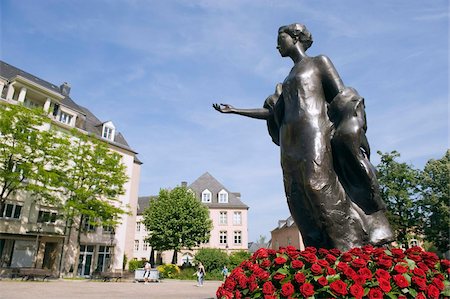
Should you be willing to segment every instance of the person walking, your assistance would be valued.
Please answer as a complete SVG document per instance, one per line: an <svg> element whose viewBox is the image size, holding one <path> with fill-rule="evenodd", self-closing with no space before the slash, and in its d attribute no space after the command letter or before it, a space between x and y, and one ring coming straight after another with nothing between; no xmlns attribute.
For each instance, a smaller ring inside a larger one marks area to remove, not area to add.
<svg viewBox="0 0 450 299"><path fill-rule="evenodd" d="M206 274L205 269L202 263L200 262L199 262L196 274L197 274L198 283L197 285L198 287L202 287L203 285L204 278Z"/></svg>

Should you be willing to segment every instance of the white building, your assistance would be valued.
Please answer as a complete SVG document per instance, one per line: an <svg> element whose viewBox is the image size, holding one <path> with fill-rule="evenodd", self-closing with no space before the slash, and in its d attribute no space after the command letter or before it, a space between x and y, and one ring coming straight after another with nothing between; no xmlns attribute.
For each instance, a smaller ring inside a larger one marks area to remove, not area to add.
<svg viewBox="0 0 450 299"><path fill-rule="evenodd" d="M184 181L182 185L193 191L198 200L202 202L209 210L209 214L213 224L213 228L210 233L211 234L209 242L200 247L217 248L222 249L228 253L235 251L244 250L248 250L248 206L241 202L240 193L231 192L219 182L210 173L205 173L188 186ZM144 241L148 234L142 222L143 212L148 207L149 203L155 196L150 197L139 197L139 201L136 220L136 230L134 244L134 253L133 257L139 259L150 259L151 253L151 246ZM196 250L191 251L186 249L181 251L178 256L178 263L182 264L187 261L192 261ZM171 263L173 252L169 251L156 254L156 264L166 263L165 264Z"/></svg>
<svg viewBox="0 0 450 299"><path fill-rule="evenodd" d="M81 235L79 247L75 241L77 237L75 228L71 236L67 236L64 222L58 215L59 211L53 207L35 203L29 194L17 194L12 200L8 201L5 210L0 212L0 274L13 268L30 267L51 269L55 274L64 273L82 276L90 275L94 270L101 271L122 269L124 255L131 257L133 253L135 222L141 162L136 158L137 154L127 143L112 121L102 122L86 108L76 104L70 97L70 87L66 82L59 87L0 60L0 104L11 105L21 103L29 107L42 107L52 121L49 129L55 128L68 133L74 128L82 132L91 134L107 144L110 149L120 154L129 180L124 186L125 194L119 197L122 204L131 208L132 215L123 215L121 224L115 230L99 227L88 227ZM63 241L68 239L68 250L63 250Z"/></svg>

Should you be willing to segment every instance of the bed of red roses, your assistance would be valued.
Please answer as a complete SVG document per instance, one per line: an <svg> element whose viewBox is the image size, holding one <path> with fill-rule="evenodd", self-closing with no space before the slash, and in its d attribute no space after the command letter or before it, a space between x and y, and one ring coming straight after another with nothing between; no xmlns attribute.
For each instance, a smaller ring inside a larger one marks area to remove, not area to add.
<svg viewBox="0 0 450 299"><path fill-rule="evenodd" d="M424 251L419 247L415 247L405 250L394 248L389 249L367 246L360 248L354 248L345 253L335 249L328 250L309 247L302 252L291 246L277 250L260 249L249 259L233 270L216 294L218 299L245 298L277 299L288 298L367 298L371 299L386 298L450 298L450 260L444 259L440 260L436 254Z"/></svg>

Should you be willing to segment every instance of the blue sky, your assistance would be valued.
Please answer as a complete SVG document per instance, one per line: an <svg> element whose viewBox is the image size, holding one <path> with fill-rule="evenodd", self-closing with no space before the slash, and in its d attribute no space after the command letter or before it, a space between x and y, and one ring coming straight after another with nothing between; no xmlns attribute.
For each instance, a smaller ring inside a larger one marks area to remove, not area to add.
<svg viewBox="0 0 450 299"><path fill-rule="evenodd" d="M276 83L283 81L291 67L291 61L280 57L276 49L277 30L280 26L296 22L304 23L312 33L314 42L308 52L311 56L325 54L330 57L346 85L356 88L365 99L368 122L368 136L372 151L372 163L378 164L377 149L384 152L398 150L402 160L420 169L429 158L441 158L448 147L448 133L449 5L447 0L425 1L339 1L261 0L197 1L81 0L77 1L57 0L29 0L13 1L1 0L0 59L57 85L66 81L72 85L71 97L78 103L88 108L102 120L112 120L144 162L141 175L140 195L155 195L161 188L178 186L182 180L191 182L208 170L232 192L241 192L243 201L249 206L249 240L256 240L260 234L269 236L277 221L289 215L283 189L278 147L272 144L264 122L216 113L211 107L212 102L230 103L238 107L261 107L266 97L273 92Z"/></svg>

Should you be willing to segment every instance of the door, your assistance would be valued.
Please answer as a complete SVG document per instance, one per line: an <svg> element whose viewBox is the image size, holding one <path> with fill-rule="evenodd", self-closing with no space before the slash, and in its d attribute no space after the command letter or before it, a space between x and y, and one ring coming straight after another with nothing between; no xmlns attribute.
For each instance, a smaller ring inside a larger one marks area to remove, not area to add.
<svg viewBox="0 0 450 299"><path fill-rule="evenodd" d="M94 246L92 245L80 245L80 252L79 259L78 268L77 272L78 276L89 276L91 273L91 267L93 258Z"/></svg>

